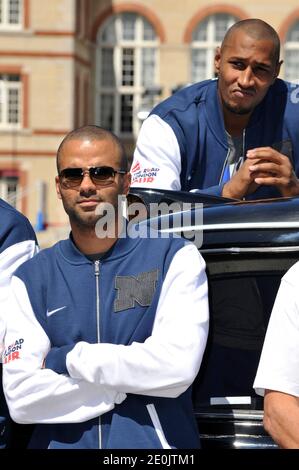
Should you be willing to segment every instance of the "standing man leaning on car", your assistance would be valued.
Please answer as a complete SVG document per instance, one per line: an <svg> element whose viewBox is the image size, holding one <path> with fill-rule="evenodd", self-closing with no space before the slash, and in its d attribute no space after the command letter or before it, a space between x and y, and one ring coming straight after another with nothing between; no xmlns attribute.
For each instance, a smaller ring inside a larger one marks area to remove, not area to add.
<svg viewBox="0 0 299 470"><path fill-rule="evenodd" d="M197 83L178 92L155 107L143 124L137 141L132 170L132 187L158 188L189 191L194 190L227 197L242 198L248 196L252 199L281 196L291 196L299 194L299 115L298 88L277 78L281 67L279 37L270 25L259 19L248 19L236 23L227 32L220 47L216 50L215 63L218 78Z"/></svg>
<svg viewBox="0 0 299 470"><path fill-rule="evenodd" d="M40 253L17 270L12 280L12 292L8 307L10 312L7 330L3 380L7 400L12 417L20 423L43 423L36 426L30 448L194 448L199 446L199 438L191 400L191 385L200 367L208 332L208 302L205 264L195 245L179 238L152 237L141 238L119 217L118 196L127 194L130 183L127 160L122 144L114 134L96 126L86 126L68 134L59 147L57 157L58 175L56 179L57 193L69 217L72 231L69 238ZM19 341L18 360L8 360L10 354L9 345L15 344ZM113 216L102 225L105 210Z"/></svg>
<svg viewBox="0 0 299 470"><path fill-rule="evenodd" d="M37 244L34 232L28 220L20 213L0 198L0 218L1 222L0 227L0 349L2 353L7 318L11 312L6 308L5 303L8 291L8 287L13 273L22 263L32 257L37 252ZM0 365L0 448L8 448L18 446L19 442L14 442L12 434L12 428L15 428L10 418L2 389L2 363Z"/></svg>

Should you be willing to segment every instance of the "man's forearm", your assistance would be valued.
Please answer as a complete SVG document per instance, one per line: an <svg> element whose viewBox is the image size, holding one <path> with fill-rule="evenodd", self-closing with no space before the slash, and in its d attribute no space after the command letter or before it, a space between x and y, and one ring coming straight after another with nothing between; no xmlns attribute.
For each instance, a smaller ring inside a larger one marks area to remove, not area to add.
<svg viewBox="0 0 299 470"><path fill-rule="evenodd" d="M264 409L264 425L266 430L272 437L277 444L282 448L295 449L299 449L299 398L291 395L275 391L267 390L265 394Z"/></svg>

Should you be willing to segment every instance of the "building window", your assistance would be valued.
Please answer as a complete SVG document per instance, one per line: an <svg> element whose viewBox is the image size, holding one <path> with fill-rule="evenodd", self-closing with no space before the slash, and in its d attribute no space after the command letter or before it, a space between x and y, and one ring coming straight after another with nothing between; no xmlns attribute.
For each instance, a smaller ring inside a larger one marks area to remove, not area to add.
<svg viewBox="0 0 299 470"><path fill-rule="evenodd" d="M234 16L227 14L215 14L210 16L209 16L199 23L193 32L192 36L191 51L191 80L193 83L215 77L214 59L216 47L220 45L226 31L239 19Z"/></svg>
<svg viewBox="0 0 299 470"><path fill-rule="evenodd" d="M114 131L117 135L128 136L137 135L140 126L140 122L137 117L137 113L142 107L148 89L155 88L157 81L157 69L158 39L152 25L143 17L134 13L123 13L111 17L98 32L97 39L96 78L96 124Z"/></svg>
<svg viewBox="0 0 299 470"><path fill-rule="evenodd" d="M18 209L18 189L19 179L15 171L3 170L0 173L0 197L14 207Z"/></svg>
<svg viewBox="0 0 299 470"><path fill-rule="evenodd" d="M22 26L22 0L0 0L0 29L20 29Z"/></svg>
<svg viewBox="0 0 299 470"><path fill-rule="evenodd" d="M0 73L0 128L19 128L21 125L21 103L22 99L21 95L22 89L22 84L21 80L20 75L10 74L6 74Z"/></svg>
<svg viewBox="0 0 299 470"><path fill-rule="evenodd" d="M294 82L299 83L299 20L297 20L288 33L284 47L284 75L285 79Z"/></svg>

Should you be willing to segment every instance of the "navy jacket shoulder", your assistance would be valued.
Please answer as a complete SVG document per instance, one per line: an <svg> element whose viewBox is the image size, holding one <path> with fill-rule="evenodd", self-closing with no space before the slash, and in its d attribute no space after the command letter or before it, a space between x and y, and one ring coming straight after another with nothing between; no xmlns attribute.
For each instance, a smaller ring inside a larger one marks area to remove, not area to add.
<svg viewBox="0 0 299 470"><path fill-rule="evenodd" d="M175 110L184 112L193 104L197 104L205 99L207 91L211 87L215 87L218 81L214 80L206 80L186 87L178 91L154 107L150 114L154 114L158 115L163 118L165 118L169 112Z"/></svg>
<svg viewBox="0 0 299 470"><path fill-rule="evenodd" d="M23 241L30 240L37 242L35 233L28 219L22 214L7 203L4 200L0 199L0 212L1 216L0 233L0 252L4 251L7 248L15 244Z"/></svg>

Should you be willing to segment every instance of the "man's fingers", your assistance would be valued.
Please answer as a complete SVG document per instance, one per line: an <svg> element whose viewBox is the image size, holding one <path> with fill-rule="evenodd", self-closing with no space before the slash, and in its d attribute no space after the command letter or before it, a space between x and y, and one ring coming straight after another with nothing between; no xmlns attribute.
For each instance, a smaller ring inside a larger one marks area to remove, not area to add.
<svg viewBox="0 0 299 470"><path fill-rule="evenodd" d="M272 186L279 185L283 185L284 183L281 178L268 176L266 177L260 177L254 178L254 182L259 185L274 185Z"/></svg>
<svg viewBox="0 0 299 470"><path fill-rule="evenodd" d="M259 174L263 173L263 176L275 177L280 178L285 178L287 182L292 176L292 168L291 166L283 165L278 165L274 163L269 162L265 162L249 166L249 170L253 178L254 178L262 176Z"/></svg>
<svg viewBox="0 0 299 470"><path fill-rule="evenodd" d="M278 178L278 175L276 173L272 173L259 171L260 172L253 172L251 175L251 176L254 181L258 178L264 178L262 179L271 178Z"/></svg>
<svg viewBox="0 0 299 470"><path fill-rule="evenodd" d="M264 160L265 158L266 160L274 162L278 164L282 164L285 162L289 161L288 157L278 152L270 147L261 147L256 149L248 150L246 156L249 160L258 159Z"/></svg>
<svg viewBox="0 0 299 470"><path fill-rule="evenodd" d="M261 163L249 166L249 171L252 172L260 172L271 173L278 174L276 173L280 172L280 167L277 165L273 163L267 162L268 163L264 162L265 163Z"/></svg>

